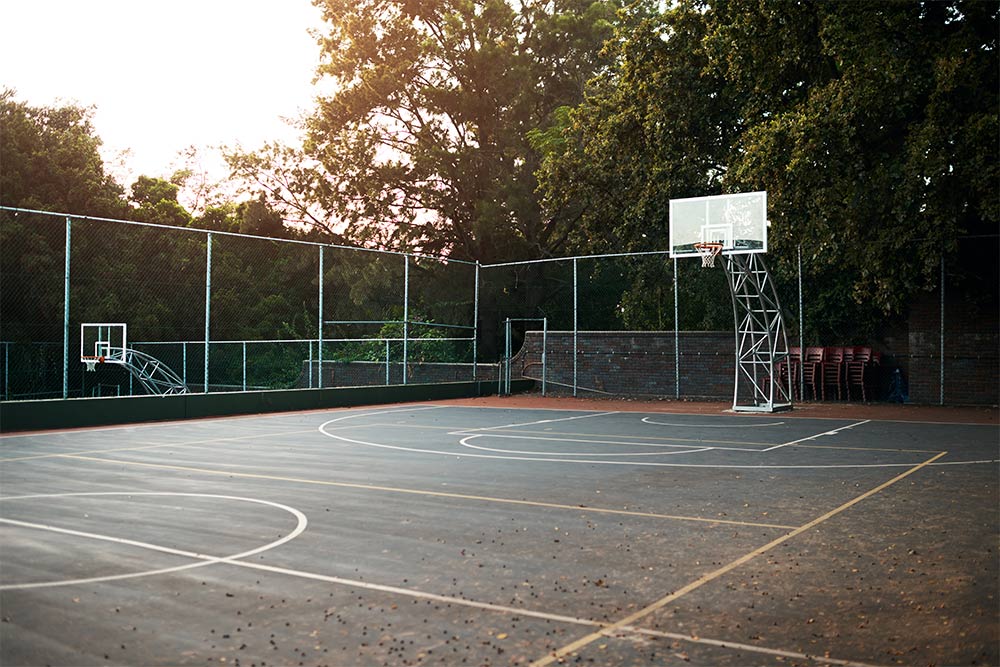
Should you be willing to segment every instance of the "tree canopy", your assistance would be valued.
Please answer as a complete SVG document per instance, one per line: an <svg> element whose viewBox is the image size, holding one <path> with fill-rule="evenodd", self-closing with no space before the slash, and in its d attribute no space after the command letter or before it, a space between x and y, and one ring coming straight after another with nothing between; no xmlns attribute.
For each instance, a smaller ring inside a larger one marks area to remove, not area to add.
<svg viewBox="0 0 1000 667"><path fill-rule="evenodd" d="M323 56L317 75L334 81L338 92L322 100L308 123L309 137L300 151L289 153L273 147L261 153L231 156L234 169L254 178L286 207L311 220L310 208L342 223L346 237L357 242L451 254L487 261L548 255L564 248L572 225L561 210L541 210L536 192L539 155L528 139L529 133L552 125L557 108L581 102L586 81L611 62L600 46L611 36L618 3L608 0L559 0L552 2L485 0L374 1L324 0L318 3L329 28L321 40Z"/></svg>
<svg viewBox="0 0 1000 667"><path fill-rule="evenodd" d="M998 4L966 1L853 3L765 2L758 0L715 0L711 2L685 1L620 28L613 43L615 66L595 79L586 101L566 115L565 142L551 145L540 174L546 206L556 209L575 201L581 214L579 242L640 247L651 239L661 248L666 242L667 201L671 198L761 189L769 191L771 262L790 270L800 244L817 290L873 306L877 312L898 312L915 292L935 286L942 253L955 253L959 236L997 233L1000 129L998 118Z"/></svg>
<svg viewBox="0 0 1000 667"><path fill-rule="evenodd" d="M93 109L70 104L50 107L37 107L15 100L15 90L5 89L0 92L0 154L3 166L0 170L0 204L29 209L72 212L82 215L121 217L124 213L123 190L105 170L99 151L101 143L91 124Z"/></svg>

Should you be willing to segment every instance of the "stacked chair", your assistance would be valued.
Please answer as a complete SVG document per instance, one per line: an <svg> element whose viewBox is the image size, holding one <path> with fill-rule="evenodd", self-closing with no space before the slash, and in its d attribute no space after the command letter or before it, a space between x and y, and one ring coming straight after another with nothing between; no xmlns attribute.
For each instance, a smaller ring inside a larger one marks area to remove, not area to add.
<svg viewBox="0 0 1000 667"><path fill-rule="evenodd" d="M813 400L816 400L823 395L823 365L825 357L825 348L821 347L807 347L802 361L803 367L803 388L812 387Z"/></svg>
<svg viewBox="0 0 1000 667"><path fill-rule="evenodd" d="M801 347L789 347L789 357L779 365L779 376L782 382L788 382L794 395L806 399L805 391L811 390L812 400L826 400L826 389L831 387L831 399L834 390L838 401L859 396L864 403L869 400L874 370L881 364L881 354L873 351L870 346L843 346L821 347L806 347L804 354ZM800 367L802 380L802 395L799 392Z"/></svg>
<svg viewBox="0 0 1000 667"><path fill-rule="evenodd" d="M870 347L854 347L852 359L847 365L847 376L846 380L848 396L850 400L852 388L859 390L862 401L866 402L868 398L867 388L871 383L871 376L875 368L881 365L881 353L873 352Z"/></svg>
<svg viewBox="0 0 1000 667"><path fill-rule="evenodd" d="M845 348L841 347L825 347L824 358L822 364L822 388L821 393L823 400L826 400L825 392L827 387L831 386L835 387L838 401L842 398L841 389L845 375L844 360L844 352Z"/></svg>

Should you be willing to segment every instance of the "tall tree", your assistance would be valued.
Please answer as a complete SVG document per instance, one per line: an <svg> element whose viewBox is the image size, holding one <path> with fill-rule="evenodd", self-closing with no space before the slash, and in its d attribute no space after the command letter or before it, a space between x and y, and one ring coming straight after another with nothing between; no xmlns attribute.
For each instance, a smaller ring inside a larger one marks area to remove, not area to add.
<svg viewBox="0 0 1000 667"><path fill-rule="evenodd" d="M568 228L561 209L542 214L536 193L539 156L527 139L528 132L551 124L557 107L580 102L586 80L610 62L599 48L610 35L617 11L617 0L506 1L502 0L323 0L318 3L330 28L321 41L323 56L318 74L333 81L338 92L322 101L309 123L309 137L300 153L293 154L237 157L232 164L248 175L268 170L280 178L268 180L268 186L286 205L305 210L311 205L344 225L348 238L359 242L440 252L488 261L504 258L546 255L564 247Z"/></svg>
<svg viewBox="0 0 1000 667"><path fill-rule="evenodd" d="M716 194L722 187L730 145L736 136L732 100L722 78L708 70L709 60L703 45L708 29L706 9L702 3L684 1L660 13L640 4L629 7L630 20L624 21L606 51L616 64L592 80L585 103L560 115L561 124L547 133L536 132L532 136L545 158L539 176L546 209L575 209L580 220L574 235L576 249L583 251L666 249L667 243L666 221L670 197Z"/></svg>
<svg viewBox="0 0 1000 667"><path fill-rule="evenodd" d="M769 191L772 261L784 275L792 274L798 245L803 245L814 303L834 304L824 325L832 330L900 311L916 292L936 286L941 252L953 253L962 234L996 234L1000 217L1000 133L997 35L1000 30L997 3L968 1L851 3L771 2L764 0L681 1L616 35L620 56L581 106L569 113L562 142L551 140L540 176L548 205L580 203L586 228L580 242L623 240L633 248L645 241L664 248L668 198L758 189Z"/></svg>
<svg viewBox="0 0 1000 667"><path fill-rule="evenodd" d="M709 43L714 65L745 102L739 110L746 125L731 155L728 188L768 189L775 250L788 261L791 247L801 242L817 271L851 274L855 278L847 289L857 301L873 303L883 312L898 312L915 291L936 286L942 252L953 254L960 235L996 233L1000 222L1000 92L998 42L1000 4L976 1L851 3L763 3L752 0L716 0Z"/></svg>
<svg viewBox="0 0 1000 667"><path fill-rule="evenodd" d="M180 187L176 184L164 179L145 176L139 176L131 187L131 201L135 207L132 212L132 218L144 222L173 226L188 226L192 220L192 215L177 201Z"/></svg>
<svg viewBox="0 0 1000 667"><path fill-rule="evenodd" d="M15 90L3 89L0 95L0 204L31 209L70 212L82 215L121 217L125 210L122 189L105 170L99 151L101 143L91 123L92 109L73 105L34 107L15 99Z"/></svg>

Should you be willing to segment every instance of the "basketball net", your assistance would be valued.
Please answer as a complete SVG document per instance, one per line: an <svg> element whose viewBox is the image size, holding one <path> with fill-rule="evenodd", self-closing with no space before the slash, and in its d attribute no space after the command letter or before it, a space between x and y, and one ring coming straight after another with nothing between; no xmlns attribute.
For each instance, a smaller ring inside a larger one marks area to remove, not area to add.
<svg viewBox="0 0 1000 667"><path fill-rule="evenodd" d="M715 259L721 252L723 248L723 243L704 242L694 243L694 247L702 258L702 268L713 268L715 265Z"/></svg>

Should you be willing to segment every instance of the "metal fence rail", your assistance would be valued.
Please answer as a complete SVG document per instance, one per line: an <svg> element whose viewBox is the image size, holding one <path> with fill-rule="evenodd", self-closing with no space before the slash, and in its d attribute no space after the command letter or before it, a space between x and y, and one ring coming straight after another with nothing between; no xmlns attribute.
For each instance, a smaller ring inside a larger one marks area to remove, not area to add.
<svg viewBox="0 0 1000 667"><path fill-rule="evenodd" d="M76 357L80 322L127 322L133 347L160 360L196 392L327 386L341 382L408 383L414 378L510 379L500 361L518 359L512 373L530 375L543 361L549 390L682 398L707 395L724 398L731 385L732 354L714 331L732 337L734 312L723 272L671 259L666 252L618 253L483 265L446 258L0 207L0 400L90 396L95 391L138 393L142 389L105 367L89 377ZM856 317L862 308L848 294L831 296L824 288L821 267L798 249L792 260L770 266L792 347L868 345L882 351L885 368L874 398L888 399L892 382L908 381L910 398L922 402L996 403L997 311L995 290L981 297L964 272L942 255L938 289L915 300L901 317ZM960 244L995 245L996 237L961 240ZM799 373L796 398L812 398ZM726 391L700 381L719 374ZM349 363L368 370L353 374Z"/></svg>

